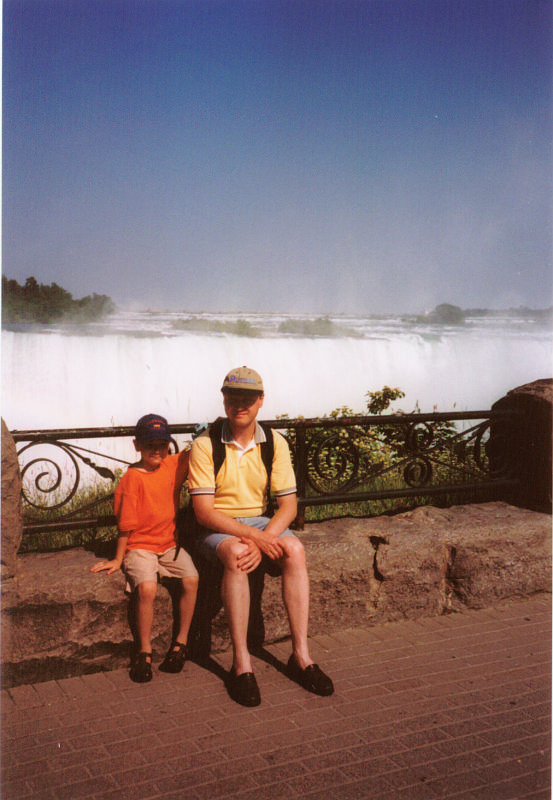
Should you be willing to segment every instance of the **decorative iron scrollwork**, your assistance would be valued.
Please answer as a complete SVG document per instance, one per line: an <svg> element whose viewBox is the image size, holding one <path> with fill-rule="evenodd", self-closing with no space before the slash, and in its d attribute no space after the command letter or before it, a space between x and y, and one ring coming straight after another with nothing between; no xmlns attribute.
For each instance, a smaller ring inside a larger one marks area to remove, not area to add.
<svg viewBox="0 0 553 800"><path fill-rule="evenodd" d="M429 449L434 439L434 430L431 424L424 422L414 422L408 429L405 438L405 446L408 452L417 452Z"/></svg>
<svg viewBox="0 0 553 800"><path fill-rule="evenodd" d="M407 485L413 488L422 487L428 485L432 478L433 471L431 462L429 458L422 456L417 456L409 459L403 470L403 476Z"/></svg>
<svg viewBox="0 0 553 800"><path fill-rule="evenodd" d="M397 489L403 485L413 489L452 483L462 483L485 478L490 475L489 454L489 419L463 431L456 430L453 424L447 421L434 422L422 420L409 422L398 422L395 433L389 435L375 428L357 426L339 429L313 429L306 436L307 485L318 494L344 493L363 487L365 491L373 489L379 491L387 487Z"/></svg>
<svg viewBox="0 0 553 800"><path fill-rule="evenodd" d="M469 412L465 418L462 414L400 415L351 419L337 419L293 420L272 427L284 429L292 449L300 499L305 505L342 504L351 496L353 502L369 502L404 496L424 498L449 492L497 492L496 488L513 483L512 451L513 447L513 421L491 411L490 418ZM129 462L108 454L79 447L75 441L100 442L97 428L85 436L83 430L14 432L16 441L26 443L18 452L23 481L23 497L27 506L25 522L32 526L63 524L77 531L77 523L92 523L105 518L105 509L112 510L116 474L102 463L106 460L128 466ZM84 466L112 485L91 485L89 472L81 473ZM466 419L479 420L474 426L462 429ZM115 436L130 437L133 430L126 430ZM191 426L182 426L184 433L191 433ZM112 437L114 432L110 429L104 435Z"/></svg>
<svg viewBox="0 0 553 800"><path fill-rule="evenodd" d="M332 491L345 491L353 485L357 477L359 468L359 450L354 436L346 429L339 432L323 431L317 434L309 441L307 449L307 480L309 484L316 492L325 493Z"/></svg>
<svg viewBox="0 0 553 800"><path fill-rule="evenodd" d="M91 452L65 442L49 440L35 440L26 445L17 452L20 463L25 462L21 469L23 499L29 506L41 510L55 510L67 505L73 499L80 485L81 477L78 460L92 469L101 477L115 482L115 475L109 468L98 465L85 455L84 452ZM21 458L30 450L39 447L44 451L29 461ZM49 448L56 448L53 456L47 455Z"/></svg>

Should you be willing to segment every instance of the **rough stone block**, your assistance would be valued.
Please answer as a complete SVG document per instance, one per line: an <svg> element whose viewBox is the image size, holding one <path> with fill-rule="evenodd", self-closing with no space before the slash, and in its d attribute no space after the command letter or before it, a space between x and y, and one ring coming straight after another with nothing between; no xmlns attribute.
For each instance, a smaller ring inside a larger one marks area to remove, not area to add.
<svg viewBox="0 0 553 800"><path fill-rule="evenodd" d="M440 509L428 506L404 514L368 519L340 519L308 525L299 535L306 549L310 582L310 634L319 636L333 631L492 605L501 599L551 591L551 516L500 502ZM2 587L2 675L4 683L52 678L124 666L128 661L131 642L122 574L89 573L95 558L92 553L79 549L56 553L19 555L17 576ZM280 579L266 577L263 605L267 643L290 635L282 601ZM154 619L154 652L161 657L170 641L172 625L172 604L166 588L159 587ZM229 647L228 627L221 611L213 626L212 645L215 652Z"/></svg>
<svg viewBox="0 0 553 800"><path fill-rule="evenodd" d="M21 543L23 528L23 519L21 495L21 475L14 441L3 419L1 423L1 562L1 577L3 581L14 576L16 569L16 555Z"/></svg>

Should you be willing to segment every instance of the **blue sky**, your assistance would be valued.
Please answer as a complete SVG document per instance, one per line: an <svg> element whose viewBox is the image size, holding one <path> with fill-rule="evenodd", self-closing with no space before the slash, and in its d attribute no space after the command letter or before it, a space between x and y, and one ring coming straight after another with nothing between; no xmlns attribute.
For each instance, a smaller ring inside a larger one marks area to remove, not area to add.
<svg viewBox="0 0 553 800"><path fill-rule="evenodd" d="M197 310L381 313L422 311L444 301L469 307L549 306L553 302L551 217L552 211L552 5L543 0L157 0L4 0L3 43L3 273L22 282L32 274L42 283L57 282L78 297L95 292L109 295L120 305Z"/></svg>

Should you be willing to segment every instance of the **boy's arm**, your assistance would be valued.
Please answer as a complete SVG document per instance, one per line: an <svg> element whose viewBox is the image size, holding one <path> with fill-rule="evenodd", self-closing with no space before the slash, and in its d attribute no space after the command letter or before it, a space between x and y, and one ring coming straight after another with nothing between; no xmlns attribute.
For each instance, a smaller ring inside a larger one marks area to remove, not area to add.
<svg viewBox="0 0 553 800"><path fill-rule="evenodd" d="M104 561L98 562L91 567L90 571L94 573L99 572L106 569L110 575L120 569L127 547L128 539L131 532L119 532L115 557L108 561Z"/></svg>
<svg viewBox="0 0 553 800"><path fill-rule="evenodd" d="M176 475L175 476L175 488L180 491L182 485L188 476L190 452L189 450L183 450L178 454Z"/></svg>

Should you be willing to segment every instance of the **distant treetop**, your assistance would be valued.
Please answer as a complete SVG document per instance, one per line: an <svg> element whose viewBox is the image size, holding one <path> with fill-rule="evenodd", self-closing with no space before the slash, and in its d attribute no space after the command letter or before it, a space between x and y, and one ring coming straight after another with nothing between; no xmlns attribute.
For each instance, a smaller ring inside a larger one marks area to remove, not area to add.
<svg viewBox="0 0 553 800"><path fill-rule="evenodd" d="M71 293L54 283L50 285L39 284L34 277L28 277L22 287L17 281L2 276L2 323L50 323L63 321L74 322L91 322L114 312L116 307L113 301L106 295L93 294L77 300L73 299Z"/></svg>

